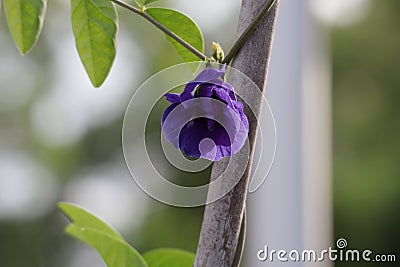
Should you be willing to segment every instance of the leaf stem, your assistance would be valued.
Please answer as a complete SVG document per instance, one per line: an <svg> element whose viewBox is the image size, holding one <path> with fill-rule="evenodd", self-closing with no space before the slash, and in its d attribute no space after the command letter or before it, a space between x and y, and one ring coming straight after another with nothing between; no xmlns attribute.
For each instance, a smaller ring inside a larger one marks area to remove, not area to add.
<svg viewBox="0 0 400 267"><path fill-rule="evenodd" d="M269 0L263 7L256 17L254 21L249 25L235 42L234 44L222 61L222 64L229 64L230 62L233 58L240 50L244 44L251 35L262 20L266 14L270 11L274 4L275 4L276 0Z"/></svg>
<svg viewBox="0 0 400 267"><path fill-rule="evenodd" d="M179 43L196 56L200 59L204 61L208 59L207 58L203 53L199 51L194 47L170 30L156 20L148 14L135 7L124 2L119 0L110 0L113 2L118 5L139 15L145 19L156 27L163 32Z"/></svg>
<svg viewBox="0 0 400 267"><path fill-rule="evenodd" d="M232 266L233 267L240 267L240 264L242 260L244 250L244 246L246 237L247 227L247 213L245 208L244 210L243 218L242 222L239 235L237 248L236 249L234 260Z"/></svg>

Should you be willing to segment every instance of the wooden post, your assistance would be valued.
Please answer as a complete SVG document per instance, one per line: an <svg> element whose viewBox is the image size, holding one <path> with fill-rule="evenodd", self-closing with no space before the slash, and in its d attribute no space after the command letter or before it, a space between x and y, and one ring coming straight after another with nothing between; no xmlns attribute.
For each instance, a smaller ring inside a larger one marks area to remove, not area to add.
<svg viewBox="0 0 400 267"><path fill-rule="evenodd" d="M249 162L241 160L234 161L234 170L246 170L238 183L230 192L220 199L210 204L206 205L203 220L194 267L232 267L234 260L240 232L245 206L247 191L258 124L258 115L254 116L250 111L248 106L245 105L245 112L249 120L249 130L250 158ZM256 29L252 35L244 45L233 61L232 66L248 76L262 90L265 88L271 49L279 2L278 0ZM238 36L250 25L266 2L265 0L243 0L239 20L237 35ZM218 162L214 163L211 176L212 181L219 177L226 167L231 158L226 158ZM258 110L257 114L259 114L261 103L261 99L251 99L252 104ZM231 173L224 172L229 177L237 176L237 172L232 171ZM218 191L218 188L209 188L214 191Z"/></svg>

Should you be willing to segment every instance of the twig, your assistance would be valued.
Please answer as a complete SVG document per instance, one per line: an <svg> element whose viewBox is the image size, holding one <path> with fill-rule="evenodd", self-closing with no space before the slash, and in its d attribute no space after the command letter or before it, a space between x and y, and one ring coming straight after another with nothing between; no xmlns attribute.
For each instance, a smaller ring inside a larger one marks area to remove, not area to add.
<svg viewBox="0 0 400 267"><path fill-rule="evenodd" d="M229 50L227 54L224 58L222 62L222 64L229 64L230 62L233 58L240 50L245 42L247 41L249 37L254 31L260 23L265 16L271 9L276 2L276 0L269 0L261 10L258 14L256 18L254 20L246 29L235 42L231 49Z"/></svg>
<svg viewBox="0 0 400 267"><path fill-rule="evenodd" d="M148 21L163 32L179 43L191 52L201 60L206 60L207 58L203 53L199 51L194 47L170 30L156 20L148 14L137 8L133 6L119 0L110 0L113 2L118 5L139 15Z"/></svg>

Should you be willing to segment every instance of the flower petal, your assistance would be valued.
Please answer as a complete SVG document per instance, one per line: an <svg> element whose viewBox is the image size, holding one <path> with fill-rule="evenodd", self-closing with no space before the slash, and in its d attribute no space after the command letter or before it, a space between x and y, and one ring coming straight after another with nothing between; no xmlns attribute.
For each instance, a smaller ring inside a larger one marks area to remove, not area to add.
<svg viewBox="0 0 400 267"><path fill-rule="evenodd" d="M205 84L200 85L196 91L195 96L196 97L211 97L211 96L213 92L213 85L208 83L203 83Z"/></svg>
<svg viewBox="0 0 400 267"><path fill-rule="evenodd" d="M199 84L208 82L214 80L216 80L224 75L226 66L224 64L221 69L209 68L204 69L195 79L187 84L184 89L184 92L189 93L193 92L194 90Z"/></svg>
<svg viewBox="0 0 400 267"><path fill-rule="evenodd" d="M164 123L166 118L174 108L179 104L176 103L174 103L172 104L166 108L162 116L162 126Z"/></svg>
<svg viewBox="0 0 400 267"><path fill-rule="evenodd" d="M230 97L229 92L222 88L217 88L215 89L214 90L214 94L216 98L217 99L223 102L229 106L229 107L233 107L232 100Z"/></svg>
<svg viewBox="0 0 400 267"><path fill-rule="evenodd" d="M177 103L181 102L179 101L180 99L180 95L178 94L168 93L164 95L167 100L172 103Z"/></svg>
<svg viewBox="0 0 400 267"><path fill-rule="evenodd" d="M182 103L188 100L193 98L193 97L192 93L182 92L184 93L181 93L179 97L180 97L180 102Z"/></svg>
<svg viewBox="0 0 400 267"><path fill-rule="evenodd" d="M183 128L179 135L179 147L187 156L196 158L200 158L201 154L199 148L199 144L202 139L204 139L204 137L202 133L202 129L201 125L202 123L200 118L191 121L186 124Z"/></svg>
<svg viewBox="0 0 400 267"><path fill-rule="evenodd" d="M179 135L181 130L187 122L191 120L191 115L184 106L183 104L171 104L164 112L162 119L162 131L166 139L170 142L177 148L179 148Z"/></svg>

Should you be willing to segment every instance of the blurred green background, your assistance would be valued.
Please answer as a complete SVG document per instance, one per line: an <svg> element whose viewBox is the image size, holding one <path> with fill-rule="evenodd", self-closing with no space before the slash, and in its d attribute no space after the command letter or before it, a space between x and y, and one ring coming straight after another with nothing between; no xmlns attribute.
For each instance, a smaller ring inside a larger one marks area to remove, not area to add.
<svg viewBox="0 0 400 267"><path fill-rule="evenodd" d="M381 253L398 253L400 246L400 178L400 81L399 77L400 47L400 17L396 14L400 9L400 1L390 0L373 1L368 16L359 23L343 28L333 28L332 33L333 93L334 193L334 221L336 238L345 237L351 241L351 246L357 248L368 248ZM337 266L354 266L354 263L342 263Z"/></svg>
<svg viewBox="0 0 400 267"><path fill-rule="evenodd" d="M64 235L62 230L66 223L56 208L56 203L61 200L76 202L97 213L121 232L129 242L142 251L158 247L174 247L195 251L203 208L186 209L169 207L151 199L137 188L124 165L121 146L121 128L124 110L134 90L148 77L157 71L181 61L174 50L152 26L119 8L120 24L118 55L109 78L101 89L92 88L76 53L69 23L69 4L62 1L50 1L42 35L36 47L25 57L20 56L9 34L4 16L0 17L0 264L5 267L40 266L100 266L101 261L94 251ZM330 40L333 69L333 138L334 228L335 238L345 237L355 248L369 248L378 253L397 253L400 246L400 236L398 228L400 224L400 123L400 78L399 73L400 51L399 16L400 4L398 0L371 1L368 13L357 22L344 25L326 25ZM226 49L233 43L240 1L227 5L227 1L215 2L206 15L196 12L190 13L193 4L170 1L161 3L184 11L193 16L205 33L206 51L210 50L211 41L219 41ZM155 140L159 139L159 121L154 121L151 125ZM354 266L354 263L336 263L336 266ZM218 16L218 28L214 19L208 19ZM226 12L218 12L227 7Z"/></svg>

